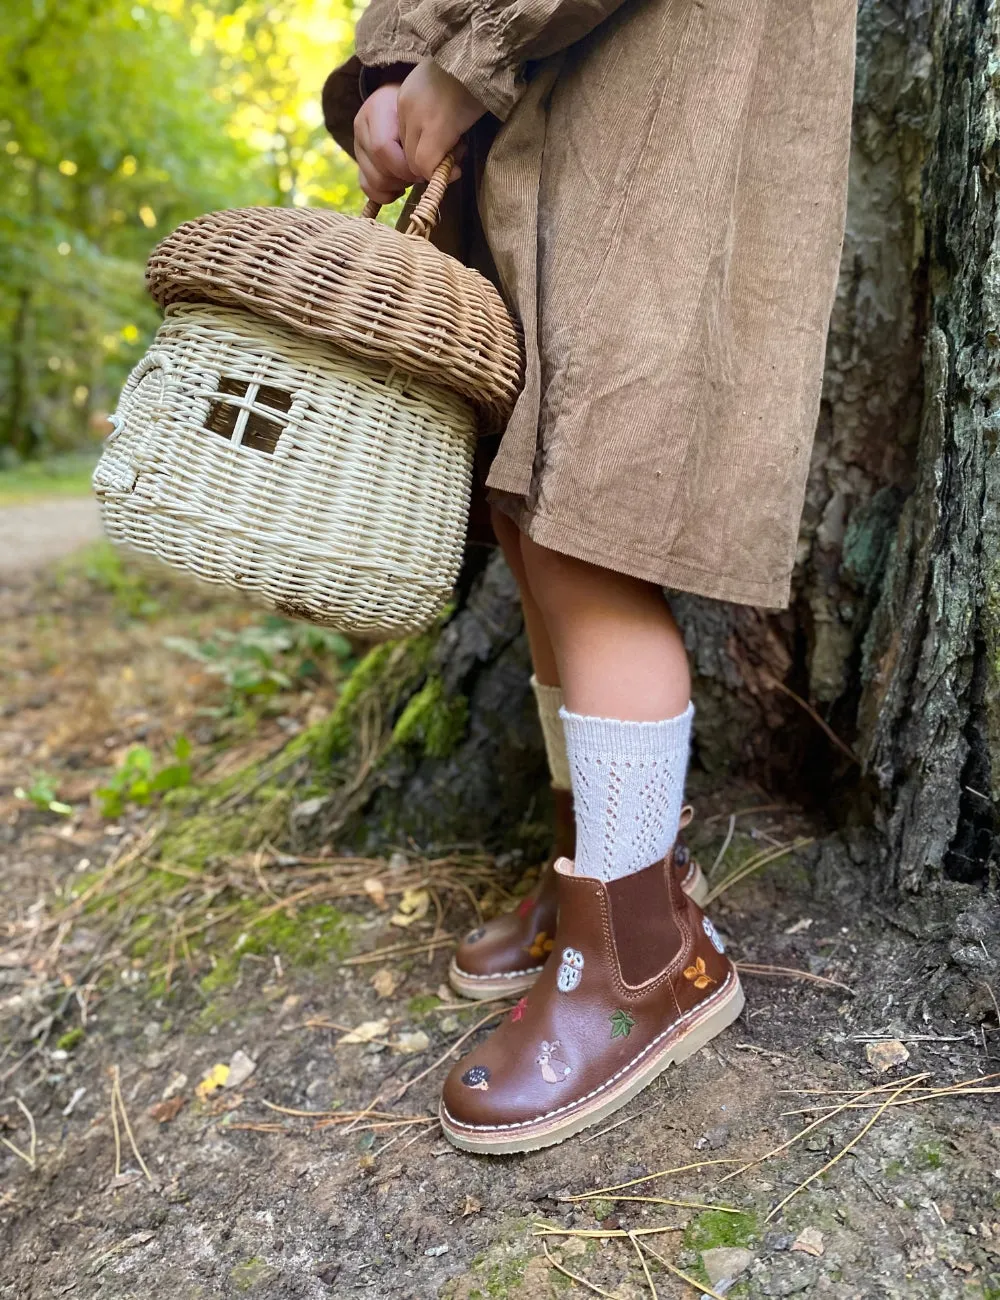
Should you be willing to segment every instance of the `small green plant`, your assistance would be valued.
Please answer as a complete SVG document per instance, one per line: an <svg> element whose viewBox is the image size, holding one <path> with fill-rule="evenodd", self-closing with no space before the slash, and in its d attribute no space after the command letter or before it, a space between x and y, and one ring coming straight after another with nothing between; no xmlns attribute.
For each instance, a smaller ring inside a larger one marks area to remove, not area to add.
<svg viewBox="0 0 1000 1300"><path fill-rule="evenodd" d="M57 1049L68 1052L72 1051L82 1042L85 1037L85 1032L82 1027L77 1026L62 1034L57 1041L56 1045Z"/></svg>
<svg viewBox="0 0 1000 1300"><path fill-rule="evenodd" d="M120 553L105 541L88 549L84 558L84 575L91 583L110 594L121 611L131 618L151 618L161 612L161 604L152 597L140 572L124 563Z"/></svg>
<svg viewBox="0 0 1000 1300"><path fill-rule="evenodd" d="M190 741L181 735L175 742L172 750L174 761L158 769L152 751L142 745L131 747L107 784L97 789L96 793L103 816L113 819L121 816L129 804L148 805L155 795L191 784Z"/></svg>
<svg viewBox="0 0 1000 1300"><path fill-rule="evenodd" d="M15 787L14 794L17 799L30 803L40 811L46 811L65 816L72 813L72 806L58 800L58 787L53 778L44 773L36 773L30 785L26 787Z"/></svg>
<svg viewBox="0 0 1000 1300"><path fill-rule="evenodd" d="M178 637L165 638L164 645L203 665L208 673L220 678L226 689L226 701L219 713L231 716L242 712L255 700L275 695L311 678L324 678L330 660L335 661L338 672L353 657L350 643L341 635L323 628L294 622L275 616L269 616L261 622L235 632L219 629L212 638L199 641Z"/></svg>

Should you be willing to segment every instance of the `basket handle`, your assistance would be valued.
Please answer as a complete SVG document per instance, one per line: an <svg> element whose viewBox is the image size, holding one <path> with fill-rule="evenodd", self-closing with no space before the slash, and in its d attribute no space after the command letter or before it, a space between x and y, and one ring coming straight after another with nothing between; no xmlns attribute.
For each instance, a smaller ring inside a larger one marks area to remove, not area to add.
<svg viewBox="0 0 1000 1300"><path fill-rule="evenodd" d="M449 151L438 165L419 200L410 214L406 235L428 239L438 220L440 204L446 191L454 164L454 154ZM363 218L374 219L379 213L381 205L369 199L366 203L362 213Z"/></svg>

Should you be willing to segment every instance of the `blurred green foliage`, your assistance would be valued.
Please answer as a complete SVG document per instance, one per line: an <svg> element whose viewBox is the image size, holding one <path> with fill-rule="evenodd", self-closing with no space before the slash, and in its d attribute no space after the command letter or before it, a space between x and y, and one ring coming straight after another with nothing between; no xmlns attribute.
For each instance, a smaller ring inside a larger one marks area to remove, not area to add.
<svg viewBox="0 0 1000 1300"><path fill-rule="evenodd" d="M309 204L350 209L360 201L350 160L325 136L319 98L324 75L350 50L355 14L352 0L25 0L0 0L0 294L0 466L97 442L126 373L142 354L157 323L157 312L143 290L143 266L151 246L181 222L213 209L254 204Z"/></svg>

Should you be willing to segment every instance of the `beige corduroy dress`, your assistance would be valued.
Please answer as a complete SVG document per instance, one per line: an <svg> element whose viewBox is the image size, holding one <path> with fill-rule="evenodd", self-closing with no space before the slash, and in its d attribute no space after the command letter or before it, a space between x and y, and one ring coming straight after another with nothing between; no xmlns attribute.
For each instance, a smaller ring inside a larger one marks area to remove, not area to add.
<svg viewBox="0 0 1000 1300"><path fill-rule="evenodd" d="M709 597L771 607L786 606L822 383L826 335L838 275L845 216L857 0L373 0L357 28L357 57L331 75L324 94L327 125L347 148L360 99L359 70L432 57L475 95L491 113L472 134L468 184L453 186L455 205L471 192L477 212L461 215L467 259L495 276L525 330L526 384L489 470L492 496L537 543L618 571ZM494 266L484 266L483 234Z"/></svg>

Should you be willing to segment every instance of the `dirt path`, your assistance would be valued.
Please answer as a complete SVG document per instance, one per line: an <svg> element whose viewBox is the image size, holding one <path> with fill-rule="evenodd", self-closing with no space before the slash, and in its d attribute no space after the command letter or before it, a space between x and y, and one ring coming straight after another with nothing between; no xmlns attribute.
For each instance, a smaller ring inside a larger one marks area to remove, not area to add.
<svg viewBox="0 0 1000 1300"><path fill-rule="evenodd" d="M747 975L748 1011L732 1029L640 1096L604 1128L545 1152L493 1160L462 1155L441 1140L434 1113L448 1049L490 1008L458 1006L445 986L448 948L432 946L436 909L403 928L391 922L400 895L355 887L353 896L275 913L303 887L335 889L347 864L277 852L260 831L233 849L153 870L140 851L152 818L142 807L104 820L91 796L130 744L150 745L161 759L180 730L193 739L195 764L240 765L333 704L311 677L254 717L223 715L220 678L197 673L165 640L246 626L247 612L123 580L100 583L69 568L55 582L43 573L0 591L0 1139L0 1300L327 1300L582 1300L593 1293L558 1270L584 1277L613 1300L667 1300L700 1295L647 1254L648 1279L627 1236L539 1238L539 1224L584 1234L654 1231L637 1239L728 1300L999 1300L1000 1195L997 1096L953 1097L886 1111L864 1135L873 1107L836 1114L781 1154L720 1185L721 1171L767 1155L810 1121L802 1107L843 1101L839 1089L881 1088L881 1104L906 1075L924 1071L938 1084L999 1071L994 1012L975 1019L939 994L947 942L915 941L863 895L848 855L816 848L792 855L722 894L711 913L738 960L767 968ZM716 860L733 810L742 811L723 864L804 831L805 819L768 813L759 790L696 789L699 814L690 841L704 863ZM473 922L468 898L431 874L442 902L441 929L458 935ZM631 1188L665 1202L569 1198L681 1166L685 1171ZM868 1061L869 1039L882 1034L904 1040L910 1059L882 1075ZM13 793L43 772L70 815L39 811ZM962 936L971 960L997 931L970 910ZM241 1071L237 1087L208 1086L228 1065ZM491 865L492 878L514 888L518 870ZM390 863L362 865L394 890ZM816 1180L775 1210L807 1177Z"/></svg>
<svg viewBox="0 0 1000 1300"><path fill-rule="evenodd" d="M99 513L96 501L88 497L70 497L19 505L0 506L0 578L32 571L97 539L101 533Z"/></svg>

